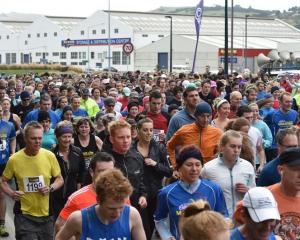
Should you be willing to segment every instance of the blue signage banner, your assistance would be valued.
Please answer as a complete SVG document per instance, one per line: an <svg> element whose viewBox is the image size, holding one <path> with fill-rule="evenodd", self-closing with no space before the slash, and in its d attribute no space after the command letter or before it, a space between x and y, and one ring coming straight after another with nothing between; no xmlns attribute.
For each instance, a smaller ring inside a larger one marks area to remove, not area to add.
<svg viewBox="0 0 300 240"><path fill-rule="evenodd" d="M122 45L126 43L131 42L131 38L112 38L110 39L91 39L73 40L70 39L64 40L63 39L61 43L63 47L80 46L89 46L108 45L110 41L110 45Z"/></svg>
<svg viewBox="0 0 300 240"><path fill-rule="evenodd" d="M229 57L228 58L228 63L237 63L237 57L231 57L233 58ZM220 58L221 62L225 62L225 57L222 57Z"/></svg>

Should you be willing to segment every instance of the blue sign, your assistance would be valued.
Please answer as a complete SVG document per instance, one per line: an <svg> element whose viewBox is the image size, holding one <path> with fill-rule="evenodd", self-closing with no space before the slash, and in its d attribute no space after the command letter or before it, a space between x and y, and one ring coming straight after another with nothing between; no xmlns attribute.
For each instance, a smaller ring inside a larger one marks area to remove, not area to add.
<svg viewBox="0 0 300 240"><path fill-rule="evenodd" d="M231 57L233 58L229 57L228 58L228 63L237 63L237 57ZM222 57L220 58L221 62L225 62L225 57Z"/></svg>
<svg viewBox="0 0 300 240"><path fill-rule="evenodd" d="M122 45L126 43L131 42L131 38L113 38L109 39L91 39L73 40L68 39L66 40L62 40L62 42L61 43L63 47L78 46L91 46L108 45L110 42L110 45Z"/></svg>

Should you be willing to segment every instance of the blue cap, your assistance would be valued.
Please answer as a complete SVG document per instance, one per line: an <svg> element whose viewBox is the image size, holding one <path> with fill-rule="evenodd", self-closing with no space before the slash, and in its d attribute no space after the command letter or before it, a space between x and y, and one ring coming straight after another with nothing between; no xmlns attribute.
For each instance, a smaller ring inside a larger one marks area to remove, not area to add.
<svg viewBox="0 0 300 240"><path fill-rule="evenodd" d="M207 113L211 115L212 114L212 110L210 105L206 102L203 102L199 103L196 107L196 109L194 114L197 118L197 116L202 114Z"/></svg>

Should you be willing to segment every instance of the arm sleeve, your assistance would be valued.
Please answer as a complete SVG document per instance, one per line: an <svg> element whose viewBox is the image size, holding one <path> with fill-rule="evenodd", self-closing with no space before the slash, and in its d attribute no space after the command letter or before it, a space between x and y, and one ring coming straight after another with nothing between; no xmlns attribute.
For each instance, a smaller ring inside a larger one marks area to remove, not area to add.
<svg viewBox="0 0 300 240"><path fill-rule="evenodd" d="M180 128L172 137L168 142L167 145L167 151L170 158L170 161L173 167L175 168L176 166L175 154L176 146L181 145L181 138L180 134L181 134Z"/></svg>
<svg viewBox="0 0 300 240"><path fill-rule="evenodd" d="M264 122L262 122L264 127L263 128L263 144L264 148L267 148L271 147L273 141L273 137L270 129L266 123Z"/></svg>
<svg viewBox="0 0 300 240"><path fill-rule="evenodd" d="M172 117L169 124L168 129L166 136L166 141L170 140L174 133L175 133L176 129L177 121L174 117Z"/></svg>
<svg viewBox="0 0 300 240"><path fill-rule="evenodd" d="M163 220L155 221L155 225L158 232L162 240L167 240L172 237L172 235L168 226L167 219L161 219Z"/></svg>
<svg viewBox="0 0 300 240"><path fill-rule="evenodd" d="M162 176L167 177L171 177L173 172L170 166L169 162L167 158L167 153L165 147L162 145L160 145L159 148L159 160L157 164L154 169L162 175Z"/></svg>
<svg viewBox="0 0 300 240"><path fill-rule="evenodd" d="M147 191L144 180L144 169L142 164L141 171L140 179L139 190L139 197L142 196L147 197L148 193L147 195ZM143 160L140 161L143 162Z"/></svg>
<svg viewBox="0 0 300 240"><path fill-rule="evenodd" d="M21 126L24 130L25 125L31 120L31 115L32 115L30 111L27 115L26 113L26 116Z"/></svg>
<svg viewBox="0 0 300 240"><path fill-rule="evenodd" d="M62 219L66 221L71 214L73 212L77 210L80 210L76 208L76 206L75 202L72 197L73 196L70 196L67 202L64 207L61 211L59 215Z"/></svg>
<svg viewBox="0 0 300 240"><path fill-rule="evenodd" d="M168 208L167 203L166 193L162 191L160 191L157 198L157 207L154 214L154 219L155 221L159 221L168 217L169 212Z"/></svg>
<svg viewBox="0 0 300 240"><path fill-rule="evenodd" d="M86 173L85 164L84 158L82 152L79 156L79 172L77 180L77 183L79 183L83 184L84 181L85 171Z"/></svg>
<svg viewBox="0 0 300 240"><path fill-rule="evenodd" d="M223 217L229 217L229 216L225 200L223 193L221 189L217 184L216 187L217 185L216 194L217 196L215 208L213 210L218 212L222 214L223 215L225 216Z"/></svg>

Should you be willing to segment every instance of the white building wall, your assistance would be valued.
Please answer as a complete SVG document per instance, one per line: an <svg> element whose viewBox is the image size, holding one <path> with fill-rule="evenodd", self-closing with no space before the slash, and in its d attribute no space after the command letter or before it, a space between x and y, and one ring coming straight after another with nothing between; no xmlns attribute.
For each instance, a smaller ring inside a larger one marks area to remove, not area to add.
<svg viewBox="0 0 300 240"><path fill-rule="evenodd" d="M135 53L135 69L138 69L142 71L153 71L156 67L158 63L158 53L165 52L169 53L170 43L170 37L166 37L158 41L142 48L138 49ZM176 34L173 38L173 55L172 59L173 61L173 65L187 65L192 67L193 61L194 52L196 41ZM195 71L202 72L205 70L205 65L210 65L212 69L218 69L218 47L211 45L199 42L197 54L197 58L196 62Z"/></svg>

